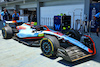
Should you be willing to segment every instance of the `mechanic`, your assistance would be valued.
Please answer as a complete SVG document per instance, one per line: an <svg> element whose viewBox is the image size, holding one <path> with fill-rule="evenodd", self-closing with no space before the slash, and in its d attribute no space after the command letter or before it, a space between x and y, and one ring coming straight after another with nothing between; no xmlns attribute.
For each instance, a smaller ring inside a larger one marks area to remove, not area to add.
<svg viewBox="0 0 100 67"><path fill-rule="evenodd" d="M8 20L8 13L6 8L5 7L3 12L1 12L0 17L3 16L3 20L2 18L3 21Z"/></svg>
<svg viewBox="0 0 100 67"><path fill-rule="evenodd" d="M14 14L12 16L12 20L19 20L19 12L18 14L16 10L14 10Z"/></svg>
<svg viewBox="0 0 100 67"><path fill-rule="evenodd" d="M32 19L33 22L37 22L37 18L35 14Z"/></svg>
<svg viewBox="0 0 100 67"><path fill-rule="evenodd" d="M98 38L99 36L98 32L99 34L100 23L100 9L99 11L94 17L95 21L96 19L97 29L96 31Z"/></svg>

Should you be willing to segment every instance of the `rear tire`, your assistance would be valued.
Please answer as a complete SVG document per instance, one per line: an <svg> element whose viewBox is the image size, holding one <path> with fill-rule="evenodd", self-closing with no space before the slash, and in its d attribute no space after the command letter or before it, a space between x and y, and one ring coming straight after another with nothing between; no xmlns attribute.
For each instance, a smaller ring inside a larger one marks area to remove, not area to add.
<svg viewBox="0 0 100 67"><path fill-rule="evenodd" d="M81 36L78 31L74 30L70 30L65 34L67 35L71 34L70 38L71 37L75 39L80 41Z"/></svg>
<svg viewBox="0 0 100 67"><path fill-rule="evenodd" d="M8 26L3 28L2 29L2 34L4 39L8 39L12 38L13 35L12 28Z"/></svg>
<svg viewBox="0 0 100 67"><path fill-rule="evenodd" d="M59 46L60 48L60 44L56 37L52 36L47 36L49 35L46 36L42 39L40 43L40 47L43 53L46 57L51 57L56 56L58 48Z"/></svg>

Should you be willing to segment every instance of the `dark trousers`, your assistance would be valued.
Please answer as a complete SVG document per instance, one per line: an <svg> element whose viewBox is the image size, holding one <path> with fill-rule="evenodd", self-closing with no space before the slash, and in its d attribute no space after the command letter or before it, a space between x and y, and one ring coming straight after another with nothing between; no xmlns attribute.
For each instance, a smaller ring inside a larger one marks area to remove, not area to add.
<svg viewBox="0 0 100 67"><path fill-rule="evenodd" d="M0 30L2 30L3 25L3 21L0 21Z"/></svg>

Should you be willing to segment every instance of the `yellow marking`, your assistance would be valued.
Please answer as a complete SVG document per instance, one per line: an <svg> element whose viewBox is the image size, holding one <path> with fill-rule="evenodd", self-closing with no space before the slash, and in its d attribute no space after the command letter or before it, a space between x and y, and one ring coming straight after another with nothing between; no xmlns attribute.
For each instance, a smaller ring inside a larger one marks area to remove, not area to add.
<svg viewBox="0 0 100 67"><path fill-rule="evenodd" d="M47 40L51 43L52 49L53 52L54 50L54 48L52 43L49 39Z"/></svg>
<svg viewBox="0 0 100 67"><path fill-rule="evenodd" d="M42 40L41 38L40 44L41 44L43 40L47 40L47 38L43 38ZM41 48L41 45L40 46Z"/></svg>
<svg viewBox="0 0 100 67"><path fill-rule="evenodd" d="M2 28L3 30L5 29L3 28Z"/></svg>
<svg viewBox="0 0 100 67"><path fill-rule="evenodd" d="M63 30L66 30L66 27L63 27Z"/></svg>
<svg viewBox="0 0 100 67"><path fill-rule="evenodd" d="M70 26L67 27L70 28Z"/></svg>
<svg viewBox="0 0 100 67"><path fill-rule="evenodd" d="M65 33L68 34L70 32Z"/></svg>
<svg viewBox="0 0 100 67"><path fill-rule="evenodd" d="M4 28L1 29L5 31L5 35L4 38L8 37L7 36L7 33Z"/></svg>
<svg viewBox="0 0 100 67"><path fill-rule="evenodd" d="M5 39L7 36L7 32L5 30Z"/></svg>
<svg viewBox="0 0 100 67"><path fill-rule="evenodd" d="M44 36L44 34L40 34L37 36L42 37Z"/></svg>
<svg viewBox="0 0 100 67"><path fill-rule="evenodd" d="M43 53L46 57L48 57L52 56L52 54L48 55L47 55Z"/></svg>
<svg viewBox="0 0 100 67"><path fill-rule="evenodd" d="M87 54L89 55L86 55L77 59L72 60L72 62L82 59L93 55L91 54Z"/></svg>
<svg viewBox="0 0 100 67"><path fill-rule="evenodd" d="M43 40L49 40L47 38L43 38Z"/></svg>

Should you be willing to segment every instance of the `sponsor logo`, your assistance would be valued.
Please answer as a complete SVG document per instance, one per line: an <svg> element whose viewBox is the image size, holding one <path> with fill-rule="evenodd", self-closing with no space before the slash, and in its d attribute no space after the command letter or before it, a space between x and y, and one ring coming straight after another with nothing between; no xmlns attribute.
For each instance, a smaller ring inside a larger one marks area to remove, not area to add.
<svg viewBox="0 0 100 67"><path fill-rule="evenodd" d="M60 24L58 25L59 24L55 24L55 28L56 30L60 30Z"/></svg>

